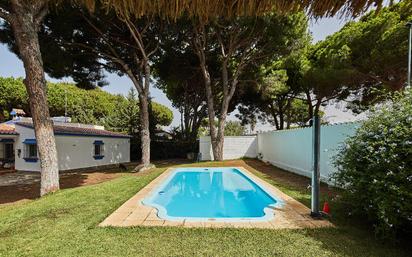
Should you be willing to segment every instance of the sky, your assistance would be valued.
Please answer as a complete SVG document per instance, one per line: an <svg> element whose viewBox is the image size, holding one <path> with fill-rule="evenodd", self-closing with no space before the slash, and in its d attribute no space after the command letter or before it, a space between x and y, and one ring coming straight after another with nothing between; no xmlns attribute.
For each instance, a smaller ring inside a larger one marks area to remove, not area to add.
<svg viewBox="0 0 412 257"><path fill-rule="evenodd" d="M0 43L0 76L5 77L24 77L25 74L22 62L11 52L8 49L6 45ZM310 30L312 33L314 42L325 39L328 36L341 29L347 21L336 18L325 18L315 21L310 21ZM128 91L133 85L129 79L125 76L120 77L115 74L107 74L107 80L110 84L102 88L102 89L111 93L126 95ZM325 108L326 119L330 122L339 122L352 121L361 118L360 116L356 117L349 112L342 111L334 105L330 105ZM171 126L178 126L180 122L180 113L175 109L162 91L152 86L151 91L151 95L155 101L167 106L168 107L173 110L174 118ZM271 126L263 124L258 124L258 130L269 130L273 129ZM59 80L53 79L47 76L48 80L57 82L58 81L70 82L70 79L65 79ZM236 120L234 116L235 113L232 113L229 119Z"/></svg>

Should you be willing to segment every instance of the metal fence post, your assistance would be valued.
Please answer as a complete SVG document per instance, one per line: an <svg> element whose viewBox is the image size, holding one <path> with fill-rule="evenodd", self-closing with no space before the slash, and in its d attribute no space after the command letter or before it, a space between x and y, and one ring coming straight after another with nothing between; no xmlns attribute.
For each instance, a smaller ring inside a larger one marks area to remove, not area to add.
<svg viewBox="0 0 412 257"><path fill-rule="evenodd" d="M318 115L313 115L313 121L312 125L313 129L313 171L311 183L311 217L320 217L319 206L319 198L320 176L320 134L320 119Z"/></svg>
<svg viewBox="0 0 412 257"><path fill-rule="evenodd" d="M409 89L411 86L411 78L412 54L412 21L411 21L406 24L409 28L409 39L408 56L408 70L407 85Z"/></svg>

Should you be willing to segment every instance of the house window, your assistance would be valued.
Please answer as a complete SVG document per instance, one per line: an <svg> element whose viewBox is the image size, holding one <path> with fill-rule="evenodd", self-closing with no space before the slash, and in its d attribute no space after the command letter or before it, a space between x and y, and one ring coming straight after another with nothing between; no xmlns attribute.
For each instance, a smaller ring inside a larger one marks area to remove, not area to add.
<svg viewBox="0 0 412 257"><path fill-rule="evenodd" d="M23 142L25 146L24 156L24 160L27 162L37 162L38 159L37 154L37 144L35 139L27 139L24 141Z"/></svg>
<svg viewBox="0 0 412 257"><path fill-rule="evenodd" d="M104 155L104 145L103 141L99 140L97 140L93 143L94 145L94 159L103 159Z"/></svg>
<svg viewBox="0 0 412 257"><path fill-rule="evenodd" d="M26 158L37 158L37 145L27 145L27 153Z"/></svg>

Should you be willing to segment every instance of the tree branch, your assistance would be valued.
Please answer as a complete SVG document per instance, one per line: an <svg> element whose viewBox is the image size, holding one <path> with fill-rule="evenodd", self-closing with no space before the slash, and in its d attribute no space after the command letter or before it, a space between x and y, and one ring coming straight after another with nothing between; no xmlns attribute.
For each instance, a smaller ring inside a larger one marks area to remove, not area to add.
<svg viewBox="0 0 412 257"><path fill-rule="evenodd" d="M43 5L38 8L40 8L37 14L35 15L34 20L36 27L39 27L42 23L49 10L48 7L47 3L43 3Z"/></svg>
<svg viewBox="0 0 412 257"><path fill-rule="evenodd" d="M11 23L12 17L11 18L11 13L3 8L1 6L0 8L0 18L1 18L10 23Z"/></svg>
<svg viewBox="0 0 412 257"><path fill-rule="evenodd" d="M102 55L104 56L113 62L116 63L121 66L123 70L132 81L136 88L139 94L143 93L143 87L139 81L133 73L129 66L114 52L114 55L101 51L98 51L92 47L82 43L71 43L71 45L76 45L89 50L93 52L98 55ZM111 48L113 52L115 50L114 49L110 47L108 48Z"/></svg>
<svg viewBox="0 0 412 257"><path fill-rule="evenodd" d="M218 30L217 34L217 38L220 45L221 51L223 57L226 58L227 56L225 49L225 45L224 45L222 37L221 38L220 30Z"/></svg>
<svg viewBox="0 0 412 257"><path fill-rule="evenodd" d="M196 54L197 54L202 65L205 64L205 57L204 50L205 52L206 39L204 31L204 26L200 24L193 24L193 33L194 31L193 43Z"/></svg>
<svg viewBox="0 0 412 257"><path fill-rule="evenodd" d="M131 33L133 38L138 46L139 49L142 55L144 60L147 61L148 59L146 52L144 48L142 37L139 31L136 26L132 23L130 21L128 18L125 18L124 21L127 26L129 29L130 33Z"/></svg>
<svg viewBox="0 0 412 257"><path fill-rule="evenodd" d="M159 42L157 42L156 45L157 46L153 49L155 50L153 50L147 54L147 56L148 58L157 52L160 46Z"/></svg>

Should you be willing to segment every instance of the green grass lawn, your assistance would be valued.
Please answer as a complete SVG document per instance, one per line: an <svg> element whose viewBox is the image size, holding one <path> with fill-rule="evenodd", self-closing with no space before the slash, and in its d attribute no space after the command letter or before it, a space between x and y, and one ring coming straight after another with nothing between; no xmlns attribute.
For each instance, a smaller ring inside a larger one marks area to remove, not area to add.
<svg viewBox="0 0 412 257"><path fill-rule="evenodd" d="M297 230L269 230L259 229L177 228L136 227L132 228L101 228L96 226L106 217L124 202L166 169L158 168L153 172L141 176L125 175L114 180L95 185L62 190L57 193L27 203L12 205L0 208L0 256L163 256L408 256L412 254L403 247L378 242L371 233L352 225L343 225L336 228ZM276 185L297 199L309 199L306 191L288 186ZM202 163L203 166L211 163Z"/></svg>

